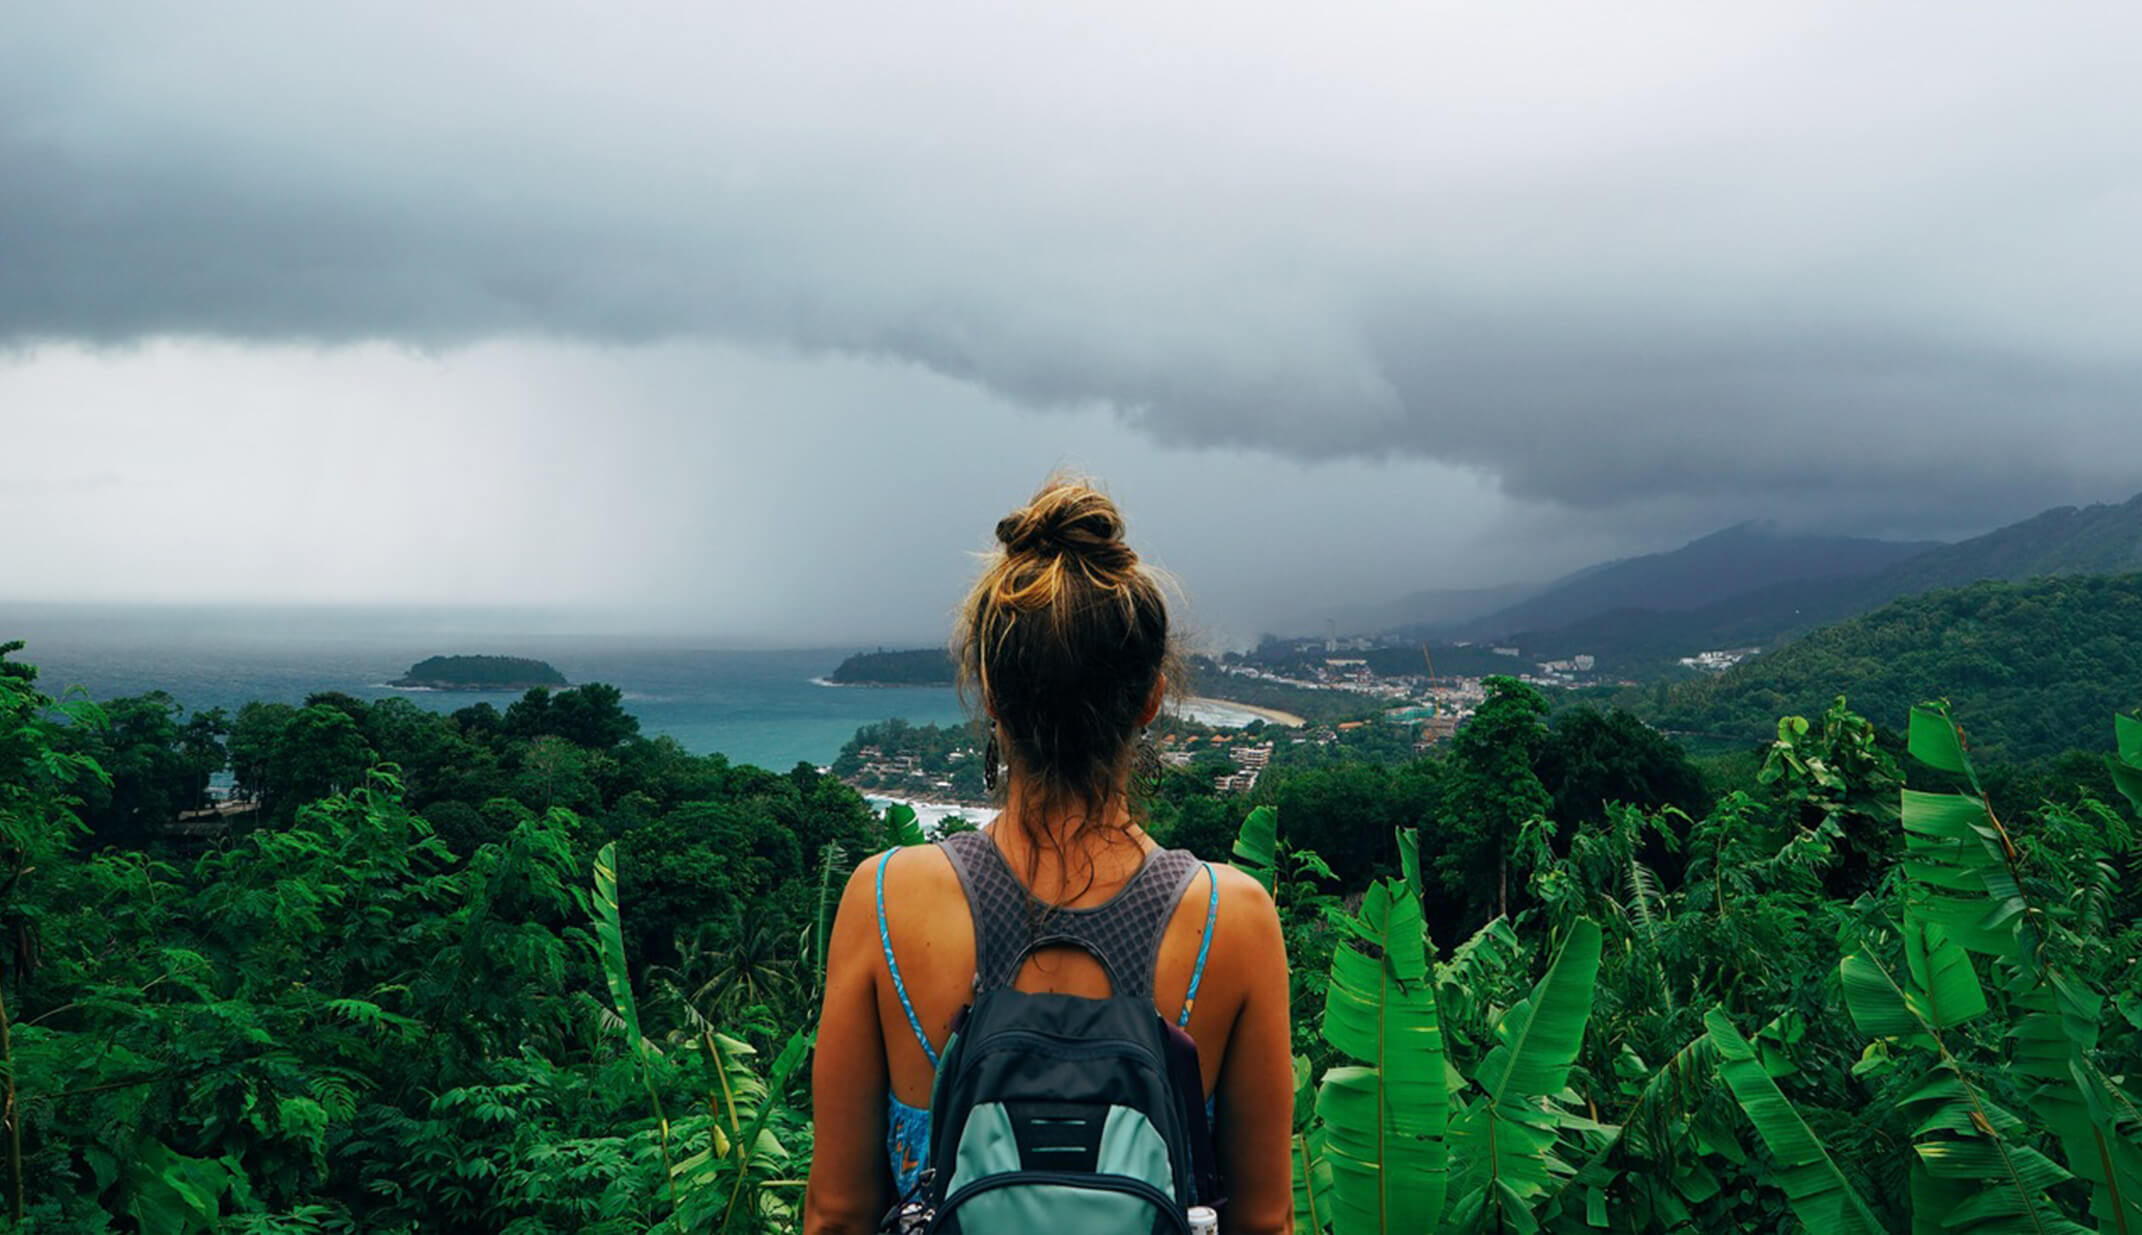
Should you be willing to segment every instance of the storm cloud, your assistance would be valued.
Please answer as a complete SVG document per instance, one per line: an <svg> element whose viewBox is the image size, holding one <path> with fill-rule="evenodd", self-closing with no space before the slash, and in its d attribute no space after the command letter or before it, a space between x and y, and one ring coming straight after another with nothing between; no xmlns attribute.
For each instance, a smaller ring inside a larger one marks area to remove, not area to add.
<svg viewBox="0 0 2142 1235"><path fill-rule="evenodd" d="M1903 536L1966 534L2058 502L2122 499L2142 485L2142 141L2142 10L2120 5L1763 4L1066 6L1047 13L989 4L607 7L599 14L536 6L202 5L18 9L0 46L0 337L28 358L174 338L261 350L403 347L433 357L485 346L668 350L933 375L1008 417L1053 422L1030 440L1108 422L1174 460L1261 456L1299 466L1311 493L1338 496L1366 468L1496 506L1496 518L1423 521L1488 539L1548 528L1561 547L1516 561L1476 551L1444 563L1482 583L1554 569L1582 545L1639 549L1751 516Z"/></svg>

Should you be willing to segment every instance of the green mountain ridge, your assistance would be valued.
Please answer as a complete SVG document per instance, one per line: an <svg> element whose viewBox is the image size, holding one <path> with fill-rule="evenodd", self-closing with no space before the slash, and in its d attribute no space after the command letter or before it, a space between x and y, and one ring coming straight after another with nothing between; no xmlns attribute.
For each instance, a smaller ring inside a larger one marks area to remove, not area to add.
<svg viewBox="0 0 2142 1235"><path fill-rule="evenodd" d="M2103 725L2091 721L2142 704L2142 574L2050 576L2020 583L1989 581L1907 597L1864 615L1824 627L1714 678L1625 692L1619 702L1669 734L1701 742L1747 745L1773 738L1779 715L1817 715L1841 694L1863 716L1900 717L1932 692L1944 692L1969 727L1973 751L2020 762L2047 758L2071 747L2081 734L2109 751Z"/></svg>
<svg viewBox="0 0 2142 1235"><path fill-rule="evenodd" d="M1537 595L1471 623L1458 633L1467 638L1504 640L1515 631L1554 629L1620 610L1674 611L1700 610L1750 594L1783 587L1869 576L1938 547L1935 543L1786 533L1768 524L1751 522L1724 529L1671 551L1614 561L1571 575Z"/></svg>

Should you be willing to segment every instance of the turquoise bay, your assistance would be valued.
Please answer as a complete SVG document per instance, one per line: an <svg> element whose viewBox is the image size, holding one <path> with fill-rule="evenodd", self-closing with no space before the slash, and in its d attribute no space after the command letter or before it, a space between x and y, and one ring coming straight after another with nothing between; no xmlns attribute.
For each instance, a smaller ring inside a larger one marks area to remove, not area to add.
<svg viewBox="0 0 2142 1235"><path fill-rule="evenodd" d="M917 723L952 723L964 718L953 690L933 687L833 687L815 682L855 648L742 650L681 638L573 633L570 620L484 611L17 605L0 608L0 642L21 638L29 645L11 658L39 666L39 687L53 696L77 687L98 699L163 689L190 710L235 709L252 700L297 703L316 691L342 691L364 699L400 696L430 710L448 712L485 700L503 709L518 692L408 691L383 685L433 654L500 653L546 659L575 683L602 681L619 687L646 734L672 736L691 751L782 770L801 762L828 764L858 727L895 716Z"/></svg>

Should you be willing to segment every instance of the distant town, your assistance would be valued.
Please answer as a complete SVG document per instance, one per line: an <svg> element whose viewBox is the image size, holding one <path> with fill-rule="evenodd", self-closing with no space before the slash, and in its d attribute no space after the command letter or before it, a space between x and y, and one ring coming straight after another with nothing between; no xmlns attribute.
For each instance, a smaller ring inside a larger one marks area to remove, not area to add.
<svg viewBox="0 0 2142 1235"><path fill-rule="evenodd" d="M1586 653L1529 661L1518 645L1464 644L1435 649L1390 638L1267 638L1256 650L1195 659L1194 684L1202 704L1154 725L1153 738L1163 767L1203 777L1221 794L1249 793L1269 769L1338 758L1406 759L1452 737L1486 696L1485 678L1500 673L1546 689L1618 688L1634 683L1599 672L1597 658ZM986 803L977 735L967 726L912 725L896 719L860 729L829 770L866 795L975 807ZM936 668L934 651L861 653L842 667L843 678L869 682L879 666L910 681ZM1708 650L1680 660L1689 671L1718 673L1759 652L1759 648ZM1435 658L1463 667L1451 672Z"/></svg>

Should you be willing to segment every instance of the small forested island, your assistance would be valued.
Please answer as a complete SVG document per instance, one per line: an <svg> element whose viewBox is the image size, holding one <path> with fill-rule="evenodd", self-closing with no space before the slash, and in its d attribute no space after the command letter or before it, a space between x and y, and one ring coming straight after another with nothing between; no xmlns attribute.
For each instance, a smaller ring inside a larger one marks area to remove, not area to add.
<svg viewBox="0 0 2142 1235"><path fill-rule="evenodd" d="M445 690L483 690L516 691L540 687L566 687L570 684L563 674L546 662L529 658L487 655L432 656L412 666L406 675L389 683L392 687Z"/></svg>
<svg viewBox="0 0 2142 1235"><path fill-rule="evenodd" d="M957 673L948 651L941 647L888 651L882 649L850 655L826 679L839 685L879 685L932 686L953 685Z"/></svg>

